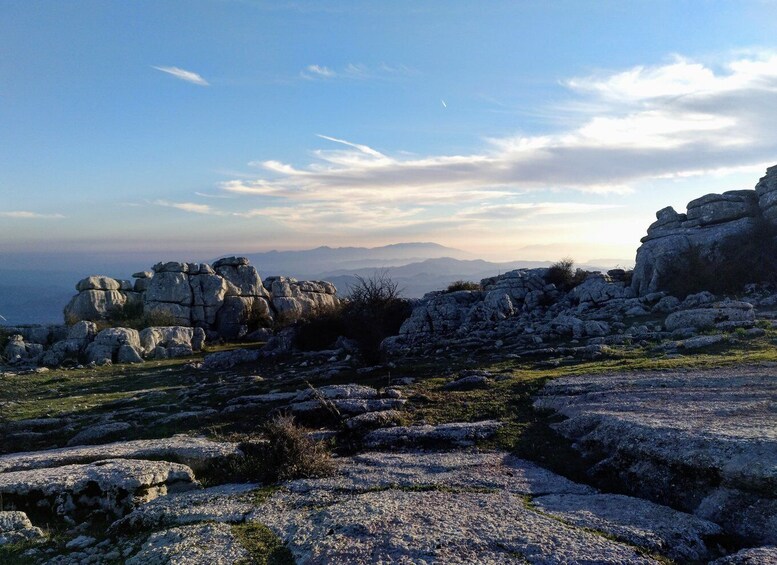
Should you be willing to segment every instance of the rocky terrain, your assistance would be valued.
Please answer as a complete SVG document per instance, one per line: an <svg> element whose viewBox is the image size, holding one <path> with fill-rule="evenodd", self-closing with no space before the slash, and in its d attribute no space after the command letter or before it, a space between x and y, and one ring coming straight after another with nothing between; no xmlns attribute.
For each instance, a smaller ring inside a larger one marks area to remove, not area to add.
<svg viewBox="0 0 777 565"><path fill-rule="evenodd" d="M642 242L634 272L585 273L566 268L522 269L455 290L433 292L416 302L397 334L384 340L380 364L370 363L355 340L338 336L316 348L302 348L298 320L315 319L339 302L332 285L276 278L263 281L245 259L231 257L212 266L165 262L129 283L97 276L84 279L66 310L69 327L7 328L0 386L0 563L707 563L777 563L777 290L763 274L762 254L744 254L738 269L752 276L733 293L703 288L708 268L728 278L733 247L769 232L776 208L771 204L777 170L772 167L754 190L710 195L691 202L685 215L662 209ZM303 428L280 437L266 423L288 414ZM170 322L137 330L119 323L127 314ZM681 294L675 282L677 264L694 270ZM333 462L310 467L327 449ZM756 240L767 251L771 240Z"/></svg>

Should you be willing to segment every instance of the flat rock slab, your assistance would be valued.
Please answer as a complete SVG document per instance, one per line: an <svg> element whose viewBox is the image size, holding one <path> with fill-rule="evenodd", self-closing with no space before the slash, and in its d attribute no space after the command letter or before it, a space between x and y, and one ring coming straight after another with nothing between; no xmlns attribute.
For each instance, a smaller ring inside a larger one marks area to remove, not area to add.
<svg viewBox="0 0 777 565"><path fill-rule="evenodd" d="M630 545L640 539L667 553L670 549L659 544L681 532L686 540L719 531L715 525L669 509L625 497L621 514L612 509L613 495L601 495L589 486L577 484L536 465L503 452L433 452L416 451L400 453L373 452L342 459L336 477L292 481L257 506L255 512L246 519L264 522L288 546L298 563L517 563L658 563ZM554 497L586 500L593 516L588 523L578 524L549 514ZM708 555L703 539L696 545L699 555ZM545 510L530 500L545 501ZM680 532L683 524L693 531ZM596 528L593 515L601 517Z"/></svg>
<svg viewBox="0 0 777 565"><path fill-rule="evenodd" d="M0 475L0 492L6 504L21 508L48 506L58 515L81 516L95 510L99 510L112 515L123 515L137 504L151 500L170 491L185 490L198 487L192 470L185 465L160 461L150 461L127 459L111 459L88 464L67 465L61 467L8 472Z"/></svg>
<svg viewBox="0 0 777 565"><path fill-rule="evenodd" d="M646 564L659 562L641 556L631 547L565 524L526 508L522 497L508 492L495 493L385 490L353 496L343 496L320 509L313 494L303 495L287 494L273 497L257 513L257 517L283 538L298 563L322 564L327 563L349 564L382 563L414 564L435 563L455 564L523 562L549 564L576 563L619 564ZM290 507L301 508L296 512L289 512Z"/></svg>
<svg viewBox="0 0 777 565"><path fill-rule="evenodd" d="M534 499L533 504L541 510L572 524L606 533L633 544L667 556L680 562L699 561L710 557L705 539L722 533L721 527L716 524L676 510L640 499L622 495L608 494L579 495L574 494L552 494Z"/></svg>
<svg viewBox="0 0 777 565"><path fill-rule="evenodd" d="M532 463L501 452L416 452L401 453L372 452L351 457L341 463L336 476L320 479L305 479L287 483L286 487L292 492L325 491L363 492L383 488L408 489L430 487L440 487L454 489L504 490L516 494L537 496L550 493L579 494L592 494L596 491L588 486L575 483Z"/></svg>
<svg viewBox="0 0 777 565"><path fill-rule="evenodd" d="M429 425L407 426L376 430L366 435L363 442L368 448L410 445L410 446L441 445L468 446L473 445L477 440L491 438L503 424L501 422L490 420L486 421L441 424L436 426Z"/></svg>
<svg viewBox="0 0 777 565"><path fill-rule="evenodd" d="M7 472L43 468L58 467L71 464L84 463L107 459L143 459L147 458L162 459L168 457L190 466L200 466L210 461L240 454L237 443L212 441L205 438L177 435L170 438L138 440L111 443L95 446L82 446L47 450L35 452L22 452L0 456L0 472Z"/></svg>
<svg viewBox="0 0 777 565"><path fill-rule="evenodd" d="M563 434L574 440L578 448L589 455L608 454L596 467L618 474L636 494L680 507L721 524L728 532L759 543L777 543L777 394L777 369L769 367L729 367L717 369L667 372L644 372L568 377L552 380L544 388L534 406L555 410L569 418L555 427ZM741 500L741 508L736 508L735 500Z"/></svg>
<svg viewBox="0 0 777 565"><path fill-rule="evenodd" d="M231 565L242 560L249 562L250 555L233 534L229 525L222 523L208 523L177 527L152 534L143 545L139 552L125 561L125 565Z"/></svg>
<svg viewBox="0 0 777 565"><path fill-rule="evenodd" d="M111 532L128 532L146 530L154 530L164 527L176 526L209 521L231 523L242 523L254 507L249 494L258 487L252 484L229 484L206 489L179 493L157 498L138 507L121 519L112 524Z"/></svg>

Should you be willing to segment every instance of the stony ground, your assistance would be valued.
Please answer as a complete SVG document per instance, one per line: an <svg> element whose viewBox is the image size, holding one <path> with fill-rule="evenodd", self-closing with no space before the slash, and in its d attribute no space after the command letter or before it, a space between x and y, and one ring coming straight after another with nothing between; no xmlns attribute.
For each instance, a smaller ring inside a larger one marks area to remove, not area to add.
<svg viewBox="0 0 777 565"><path fill-rule="evenodd" d="M551 355L537 360L446 355L405 365L357 369L325 352L291 360L207 372L196 368L197 359L130 367L10 374L0 376L1 429L0 458L0 563L712 563L776 563L777 493L777 372L769 334L760 345L720 348L683 358L641 355L582 362ZM228 463L241 458L241 441L259 442L258 432L268 415L278 410L292 413L337 450L337 471L333 476L267 485L238 478Z"/></svg>

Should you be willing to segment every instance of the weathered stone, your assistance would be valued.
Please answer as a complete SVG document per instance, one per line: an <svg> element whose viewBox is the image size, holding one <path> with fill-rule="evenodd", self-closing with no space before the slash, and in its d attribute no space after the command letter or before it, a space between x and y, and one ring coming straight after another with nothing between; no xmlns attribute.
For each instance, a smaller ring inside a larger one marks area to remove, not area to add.
<svg viewBox="0 0 777 565"><path fill-rule="evenodd" d="M196 486L192 470L181 464L158 461L123 460L106 460L84 465L68 465L51 469L38 469L0 473L0 491L6 503L21 508L49 507L55 514L74 517L86 515L96 510L115 516L120 516L133 509L136 504L153 499L170 491L190 489Z"/></svg>
<svg viewBox="0 0 777 565"><path fill-rule="evenodd" d="M766 547L750 548L744 549L734 554L713 561L708 565L772 565L777 564L777 546L768 546Z"/></svg>
<svg viewBox="0 0 777 565"><path fill-rule="evenodd" d="M606 533L622 541L662 554L681 562L697 562L712 556L705 539L722 534L722 529L716 524L676 510L640 499L617 494L553 494L537 498L532 501L538 508L557 517L567 523Z"/></svg>
<svg viewBox="0 0 777 565"><path fill-rule="evenodd" d="M242 523L255 507L248 495L258 487L253 484L228 484L197 491L188 491L157 498L136 508L126 516L111 525L111 530L120 532L133 531L155 530L165 527L177 526L207 521L211 522Z"/></svg>
<svg viewBox="0 0 777 565"><path fill-rule="evenodd" d="M717 303L707 308L701 308L689 310L682 310L671 313L666 319L664 324L667 331L673 331L680 328L693 328L697 330L703 330L712 328L718 323L725 321L754 321L755 315L752 304L744 302L729 301L721 303Z"/></svg>
<svg viewBox="0 0 777 565"><path fill-rule="evenodd" d="M79 281L76 286L76 290L80 292L88 290L121 290L121 282L112 278L104 276L90 276Z"/></svg>
<svg viewBox="0 0 777 565"><path fill-rule="evenodd" d="M104 440L116 438L133 427L127 422L106 422L108 423L99 424L89 427L81 431L68 441L68 446L75 446L99 443Z"/></svg>
<svg viewBox="0 0 777 565"><path fill-rule="evenodd" d="M777 392L777 386L771 368L732 368L664 374L654 372L566 377L549 381L535 404L538 408L554 409L568 418L555 426L558 431L575 441L576 446L594 459L596 472L608 478L618 477L633 494L661 503L671 502L674 506L720 524L728 532L762 543L776 543L777 489L777 414L769 408Z"/></svg>
<svg viewBox="0 0 777 565"><path fill-rule="evenodd" d="M86 463L106 459L159 459L172 458L191 467L199 468L216 461L241 454L237 443L229 442L216 442L205 438L182 435L176 435L169 438L125 441L91 446L70 447L33 452L24 452L0 455L0 473L40 468L57 467L79 463Z"/></svg>
<svg viewBox="0 0 777 565"><path fill-rule="evenodd" d="M229 525L221 523L208 523L181 526L153 533L143 545L139 552L125 561L126 565L227 565L250 560L250 555L233 533Z"/></svg>
<svg viewBox="0 0 777 565"><path fill-rule="evenodd" d="M427 425L379 429L369 433L364 440L365 445L372 448L377 447L404 445L432 445L449 444L459 446L466 446L473 445L476 440L491 438L503 424L497 421L490 420L480 422L443 424L435 426Z"/></svg>
<svg viewBox="0 0 777 565"><path fill-rule="evenodd" d="M0 510L0 547L6 544L16 543L44 538L44 533L40 528L34 527L25 513L18 511L4 511Z"/></svg>

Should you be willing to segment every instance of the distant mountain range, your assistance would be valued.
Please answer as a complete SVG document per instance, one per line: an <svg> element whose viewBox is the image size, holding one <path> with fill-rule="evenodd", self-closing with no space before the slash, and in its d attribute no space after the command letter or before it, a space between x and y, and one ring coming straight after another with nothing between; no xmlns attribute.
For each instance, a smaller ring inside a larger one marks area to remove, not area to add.
<svg viewBox="0 0 777 565"><path fill-rule="evenodd" d="M309 279L324 273L347 269L351 270L379 268L404 265L429 259L447 257L459 259L474 259L475 257L463 251L433 243L414 242L416 243L403 243L371 248L357 247L341 247L335 248L324 246L309 250L291 251L272 251L260 253L244 254L258 270L261 276L281 275L292 276L299 279Z"/></svg>
<svg viewBox="0 0 777 565"><path fill-rule="evenodd" d="M292 276L298 279L327 280L335 283L341 295L346 295L358 276L369 278L382 269L402 289L403 295L410 298L419 297L429 291L443 289L456 280L477 281L515 269L550 266L551 261L528 261L490 262L478 259L463 251L433 243L418 242L397 244L371 248L357 247L320 247L308 250L292 251L273 251L258 253L233 253L248 257L263 278L274 275ZM127 265L125 271L115 264L107 271L101 266L87 267L81 272L70 270L21 269L9 270L0 268L0 325L61 323L63 308L75 292L75 285L80 279L93 274L102 274L119 278L129 278L132 272L152 266L139 267L135 263ZM602 266L580 265L588 270L606 270Z"/></svg>

